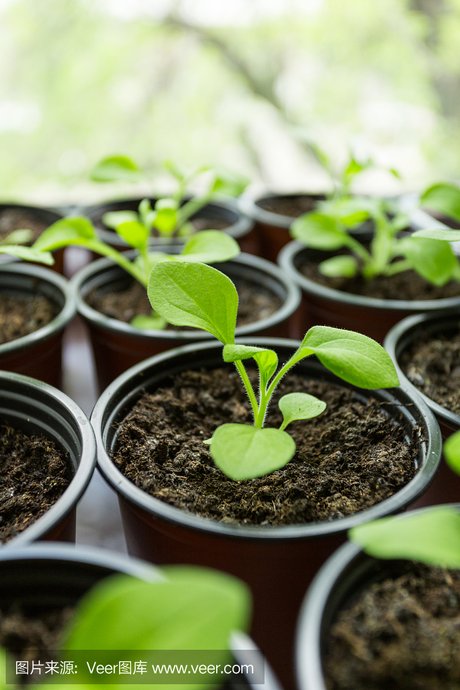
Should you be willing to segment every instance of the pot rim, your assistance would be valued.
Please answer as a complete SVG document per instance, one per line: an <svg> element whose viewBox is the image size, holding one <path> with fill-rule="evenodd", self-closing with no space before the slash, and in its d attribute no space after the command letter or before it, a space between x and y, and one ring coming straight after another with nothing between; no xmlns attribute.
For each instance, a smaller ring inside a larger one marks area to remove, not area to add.
<svg viewBox="0 0 460 690"><path fill-rule="evenodd" d="M325 562L317 572L304 597L299 613L297 624L295 651L297 681L300 689L327 690L324 681L321 653L321 645L323 634L323 619L331 594L345 572L374 563L389 563L404 559L378 559L369 555L359 546L351 542L347 542L338 548ZM407 512L400 517L408 517L414 514L427 511L436 506L428 506ZM446 504L442 507L460 508L460 504ZM306 649L309 653L305 654Z"/></svg>
<svg viewBox="0 0 460 690"><path fill-rule="evenodd" d="M236 239L240 239L250 232L252 225L252 220L242 213L238 204L231 197L219 197L208 202L204 207L209 206L214 206L222 210L235 214L236 220L228 226L221 230L227 233ZM143 197L126 197L114 198L102 201L99 203L81 207L83 214L87 216L94 223L93 217L106 207L116 204L134 204L138 205L145 197L151 201L156 200L157 197L148 194ZM109 244L113 243L115 237L117 241L117 245L129 247L115 232L103 228L97 227L97 234ZM166 244L171 244L171 238L152 238L152 245L157 247ZM185 241L178 238L174 242L180 246ZM190 195L185 195L184 200L192 198ZM203 208L196 213L199 215Z"/></svg>
<svg viewBox="0 0 460 690"><path fill-rule="evenodd" d="M146 330L136 329L128 323L106 316L89 305L82 294L85 282L98 272L112 269L118 265L110 259L103 258L90 263L82 269L71 279L70 284L74 294L77 311L89 322L94 323L108 331L134 336L139 340L148 341L152 340L181 341L185 343L194 342L201 342L210 338L208 333L198 330ZM223 263L238 265L263 272L282 286L286 293L285 301L278 310L266 318L236 328L236 336L244 336L265 329L271 328L288 319L297 309L301 300L301 293L299 287L291 280L286 277L278 266L264 259L245 253L241 253L235 258ZM178 251L177 244L162 247L163 251L174 253ZM119 268L120 275L124 269Z"/></svg>
<svg viewBox="0 0 460 690"><path fill-rule="evenodd" d="M89 420L78 405L71 398L61 391L48 384L24 375L6 371L0 371L0 392L5 381L10 381L23 392L14 394L23 397L30 391L30 398L35 399L34 393L40 392L41 398L45 397L51 409L54 404L59 406L59 417L63 411L68 414L74 423L81 445L81 450L77 467L69 485L58 499L45 513L16 536L0 545L0 554L5 549L13 549L43 537L75 507L83 494L89 483L96 465L96 445L94 433Z"/></svg>
<svg viewBox="0 0 460 690"><path fill-rule="evenodd" d="M460 415L453 412L435 401L420 390L410 381L399 365L399 360L400 356L413 342L418 330L426 324L436 324L439 328L435 328L430 333L433 335L444 330L445 322L455 318L460 326L460 313L457 308L456 310L447 310L437 313L427 313L406 317L392 327L385 338L384 345L392 358L399 375L406 385L417 393L434 413L453 427L460 428Z"/></svg>
<svg viewBox="0 0 460 690"><path fill-rule="evenodd" d="M55 271L32 264L27 264L16 262L0 265L0 274L8 273L24 275L31 278L36 277L43 282L47 282L52 285L55 289L61 293L64 299L64 303L58 314L48 323L31 333L6 343L0 344L0 357L8 354L26 349L38 341L44 341L65 328L65 327L75 315L76 311L76 306L73 294L68 281L62 276Z"/></svg>
<svg viewBox="0 0 460 690"><path fill-rule="evenodd" d="M302 251L309 249L298 241L292 241L282 249L278 257L278 262L282 269L301 287L304 292L311 293L323 299L363 308L370 308L378 310L397 311L407 311L415 313L426 311L437 311L460 306L460 295L436 300L387 300L348 293L322 285L302 275L296 268L294 264L295 257Z"/></svg>
<svg viewBox="0 0 460 690"><path fill-rule="evenodd" d="M311 198L318 201L323 200L327 192L325 191L312 191L284 192L264 191L257 194L253 193L243 194L239 199L238 204L241 211L250 218L260 223L277 227L281 230L289 230L296 217L269 211L260 206L259 202L271 199L281 198L290 198L295 199L301 197Z"/></svg>
<svg viewBox="0 0 460 690"><path fill-rule="evenodd" d="M219 342L208 342L183 346L158 354L130 368L111 383L102 394L94 407L91 420L96 437L98 456L98 467L108 483L126 499L138 507L167 521L194 531L211 533L222 537L252 540L267 539L271 541L311 539L344 532L355 525L401 510L421 493L432 479L440 460L442 443L439 426L432 412L421 398L405 387L398 388L418 409L427 431L427 446L425 450L425 461L411 481L394 495L367 509L335 521L278 526L230 525L186 512L149 495L129 481L114 465L105 449L105 438L107 423L107 409L122 399L119 389L129 385L132 379L143 379L145 371L153 367L165 370L184 354L207 352L211 356L223 346ZM299 341L273 338L244 338L236 342L274 348L289 347L294 349L299 346ZM384 395L393 396L390 391L385 391Z"/></svg>

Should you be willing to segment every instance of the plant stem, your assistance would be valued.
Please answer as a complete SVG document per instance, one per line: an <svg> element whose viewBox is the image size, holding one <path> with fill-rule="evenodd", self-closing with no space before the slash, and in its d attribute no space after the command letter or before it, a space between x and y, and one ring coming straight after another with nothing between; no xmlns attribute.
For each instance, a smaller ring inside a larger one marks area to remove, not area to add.
<svg viewBox="0 0 460 690"><path fill-rule="evenodd" d="M387 266L385 271L385 275L392 276L402 272L410 269L412 264L407 260L403 259Z"/></svg>
<svg viewBox="0 0 460 690"><path fill-rule="evenodd" d="M187 221L207 204L209 203L211 197L208 194L200 197L194 197L187 202L179 209L178 214L178 222L177 224L179 229L184 225L186 221Z"/></svg>
<svg viewBox="0 0 460 690"><path fill-rule="evenodd" d="M242 361L233 362L240 376L249 399L251 405L254 422L255 426L259 426L257 423L259 413L259 409L256 397L253 388L246 370L244 365Z"/></svg>

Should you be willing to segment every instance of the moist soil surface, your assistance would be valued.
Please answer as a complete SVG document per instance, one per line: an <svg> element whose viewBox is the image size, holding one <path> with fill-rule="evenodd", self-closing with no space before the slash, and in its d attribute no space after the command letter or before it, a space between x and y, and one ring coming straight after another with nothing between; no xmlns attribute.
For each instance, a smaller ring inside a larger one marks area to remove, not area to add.
<svg viewBox="0 0 460 690"><path fill-rule="evenodd" d="M438 334L421 339L402 353L400 364L408 379L421 391L431 399L456 414L460 414L460 324L455 331L444 334Z"/></svg>
<svg viewBox="0 0 460 690"><path fill-rule="evenodd" d="M23 431L14 428L1 420L0 430L0 543L5 543L20 533L50 509L66 489L72 478L70 465L63 451L59 449L53 441L42 435L26 435Z"/></svg>
<svg viewBox="0 0 460 690"><path fill-rule="evenodd" d="M87 299L89 305L105 315L130 324L134 316L143 314L147 315L151 313L151 307L147 297L145 288L134 281L129 288L114 292L108 292L97 290L91 292ZM269 317L281 307L282 302L276 295L269 290L254 283L244 280L237 280L236 282L239 298L238 325L244 325L256 322Z"/></svg>
<svg viewBox="0 0 460 690"><path fill-rule="evenodd" d="M413 565L404 572L370 586L356 597L349 607L340 612L330 631L324 662L328 690L460 690L460 571L449 571Z"/></svg>
<svg viewBox="0 0 460 690"><path fill-rule="evenodd" d="M34 296L23 296L0 293L0 344L6 343L34 332L52 321L58 313L58 309L53 303L43 296L38 295Z"/></svg>
<svg viewBox="0 0 460 690"><path fill-rule="evenodd" d="M3 241L12 231L20 229L28 229L32 231L33 235L31 242L33 242L47 226L48 224L40 219L34 214L25 210L12 208L8 209L0 210L0 241Z"/></svg>
<svg viewBox="0 0 460 690"><path fill-rule="evenodd" d="M296 218L305 213L311 212L316 206L319 201L325 197L320 199L313 196L303 195L297 196L276 196L272 198L261 199L256 202L258 207L275 214L287 216L292 218Z"/></svg>
<svg viewBox="0 0 460 690"><path fill-rule="evenodd" d="M452 297L460 295L460 282L453 281L441 287L436 286L429 283L416 273L412 271L406 271L391 277L383 276L378 276L369 282L360 276L352 278L329 278L320 273L317 262L309 261L304 258L299 264L298 269L304 276L318 284L344 292L369 297L387 300L434 300Z"/></svg>
<svg viewBox="0 0 460 690"><path fill-rule="evenodd" d="M298 445L296 455L285 467L265 477L242 482L231 481L214 465L204 441L210 437L218 425L228 422L251 423L250 406L234 369L217 368L209 371L184 371L153 392L144 394L120 425L113 457L115 464L130 481L149 494L186 511L227 523L266 525L297 524L331 520L355 513L371 506L394 494L412 478L416 472L417 454L415 439L408 439L402 427L390 418L388 408L373 398L363 401L352 391L347 388L293 374L282 380L267 420L267 425L280 426L281 418L276 401L280 396L292 391L302 391L315 395L327 403L328 408L321 416L307 422L294 422L289 428Z"/></svg>

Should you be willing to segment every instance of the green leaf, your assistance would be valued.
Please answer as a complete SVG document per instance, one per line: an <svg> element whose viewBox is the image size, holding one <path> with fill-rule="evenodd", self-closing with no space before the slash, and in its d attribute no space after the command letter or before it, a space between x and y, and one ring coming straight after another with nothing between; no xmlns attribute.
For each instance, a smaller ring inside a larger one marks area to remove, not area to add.
<svg viewBox="0 0 460 690"><path fill-rule="evenodd" d="M84 217L75 216L59 220L44 230L34 244L32 248L42 251L52 251L59 248L72 245L85 245L88 240L96 240L97 236L91 221Z"/></svg>
<svg viewBox="0 0 460 690"><path fill-rule="evenodd" d="M147 227L137 221L121 222L115 229L118 236L122 239L129 245L138 250L145 248L148 243L150 233Z"/></svg>
<svg viewBox="0 0 460 690"><path fill-rule="evenodd" d="M284 466L291 460L295 453L295 443L291 436L285 432L278 429L268 428L257 428L251 425L237 424L224 424L216 429L212 437L210 449L215 464L230 478L234 480L247 480L266 475Z"/></svg>
<svg viewBox="0 0 460 690"><path fill-rule="evenodd" d="M457 432L449 437L445 442L444 447L444 455L448 464L456 473L460 474L460 432Z"/></svg>
<svg viewBox="0 0 460 690"><path fill-rule="evenodd" d="M176 260L188 262L216 263L230 260L236 257L240 252L239 246L235 239L220 230L204 230L196 233L187 241L180 254L176 256Z"/></svg>
<svg viewBox="0 0 460 690"><path fill-rule="evenodd" d="M347 382L364 389L373 389L394 387L400 385L396 370L390 356L381 345L374 340L356 332L323 326L313 326L307 333L302 341L299 353L299 359L310 354L315 354L322 364L334 374Z"/></svg>
<svg viewBox="0 0 460 690"><path fill-rule="evenodd" d="M119 211L113 211L104 213L102 217L102 221L104 225L112 229L116 230L118 226L123 223L132 222L138 222L138 215L135 211L125 210Z"/></svg>
<svg viewBox="0 0 460 690"><path fill-rule="evenodd" d="M154 311L164 317L169 323L179 326L189 326L205 330L225 344L234 341L238 303L238 296L235 286L227 276L212 267L199 263L185 263L172 261L157 263L151 271L148 288L148 296Z"/></svg>
<svg viewBox="0 0 460 690"><path fill-rule="evenodd" d="M336 256L321 262L318 267L321 274L330 277L340 277L353 278L358 272L358 264L355 258L351 256Z"/></svg>
<svg viewBox="0 0 460 690"><path fill-rule="evenodd" d="M405 239L398 244L398 248L410 263L413 269L427 281L437 286L442 286L451 280L457 265L457 259L452 248L447 242L437 240L423 239L410 237Z"/></svg>
<svg viewBox="0 0 460 690"><path fill-rule="evenodd" d="M137 315L131 320L130 325L140 330L152 331L153 330L163 330L166 328L167 324L166 320L162 317L157 315Z"/></svg>
<svg viewBox="0 0 460 690"><path fill-rule="evenodd" d="M279 401L278 405L283 415L283 422L280 428L284 430L291 422L310 419L320 415L327 408L327 404L314 396L304 393L298 393L294 392L283 396Z"/></svg>
<svg viewBox="0 0 460 690"><path fill-rule="evenodd" d="M407 516L385 518L353 528L349 533L352 540L359 545L369 554L378 558L415 560L430 565L451 568L460 568L460 515L457 511L447 507L437 507Z"/></svg>
<svg viewBox="0 0 460 690"><path fill-rule="evenodd" d="M4 254L32 262L48 265L54 265L54 260L52 254L46 251L41 251L31 247L27 247L20 245L0 245L0 254Z"/></svg>
<svg viewBox="0 0 460 690"><path fill-rule="evenodd" d="M225 170L214 171L214 177L210 189L211 194L217 194L234 197L237 197L241 195L247 187L249 183L249 179L231 171Z"/></svg>
<svg viewBox="0 0 460 690"><path fill-rule="evenodd" d="M161 199L156 202L153 220L153 224L160 234L164 236L171 236L176 230L178 223L178 204L173 198L166 198L165 199Z"/></svg>
<svg viewBox="0 0 460 690"><path fill-rule="evenodd" d="M428 239L445 241L450 242L456 242L460 241L460 230L448 229L434 228L432 229L426 229L417 231L412 234L412 238L421 238Z"/></svg>
<svg viewBox="0 0 460 690"><path fill-rule="evenodd" d="M291 233L293 237L303 243L305 246L317 249L334 250L346 246L348 242L348 237L347 233L341 226L338 220L329 215L317 212L313 212L304 215L295 220L291 226Z"/></svg>
<svg viewBox="0 0 460 690"><path fill-rule="evenodd" d="M446 183L437 183L425 190L421 196L421 203L431 210L437 212L454 220L460 223L460 189L457 185Z"/></svg>
<svg viewBox="0 0 460 690"><path fill-rule="evenodd" d="M320 208L320 212L334 218L344 225L348 228L354 228L367 220L370 216L370 204L368 199L364 199L357 197L341 197L330 199L321 203Z"/></svg>
<svg viewBox="0 0 460 690"><path fill-rule="evenodd" d="M100 182L127 181L137 181L140 177L140 169L133 159L125 155L111 155L100 160L91 171L90 177L93 181Z"/></svg>
<svg viewBox="0 0 460 690"><path fill-rule="evenodd" d="M5 237L0 241L0 246L3 244L14 245L18 244L23 245L29 243L33 238L33 234L32 230L28 229L16 229L11 232Z"/></svg>
<svg viewBox="0 0 460 690"><path fill-rule="evenodd" d="M223 353L224 362L231 363L252 358L257 362L260 374L262 387L265 387L268 382L277 369L278 363L278 357L275 351L254 346L249 346L238 344L229 344L224 346Z"/></svg>

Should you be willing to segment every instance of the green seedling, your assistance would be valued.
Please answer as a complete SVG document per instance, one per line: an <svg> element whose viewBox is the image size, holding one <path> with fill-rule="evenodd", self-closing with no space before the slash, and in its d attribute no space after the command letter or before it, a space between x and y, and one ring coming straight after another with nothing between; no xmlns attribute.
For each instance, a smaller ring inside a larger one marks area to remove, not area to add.
<svg viewBox="0 0 460 690"><path fill-rule="evenodd" d="M140 203L137 211L117 211L104 213L103 223L117 232L120 225L128 222L141 226L149 235L154 234L164 238L179 237L188 237L194 233L194 228L191 222L192 217L213 200L222 195L235 197L241 195L248 183L247 179L227 171L201 167L189 173L183 172L171 162L166 162L165 167L174 180L175 186L173 193L156 201L153 209L149 199L145 198ZM91 176L94 181L103 182L138 180L145 175L135 161L124 155L114 155L102 159L93 170ZM203 192L184 202L189 188L202 178L206 179L206 185Z"/></svg>
<svg viewBox="0 0 460 690"><path fill-rule="evenodd" d="M418 512L410 516L384 518L352 529L349 533L351 540L360 545L369 555L384 559L405 559L417 561L428 565L447 568L460 569L460 512L452 508L441 506ZM448 438L444 445L444 455L448 464L456 473L460 475L460 431Z"/></svg>
<svg viewBox="0 0 460 690"><path fill-rule="evenodd" d="M145 226L127 221L117 226L117 232L129 246L136 250L137 256L131 260L126 254L115 249L98 238L96 231L90 220L84 217L69 217L58 221L45 230L34 244L33 251L40 253L68 246L79 246L111 259L143 286L147 288L151 269L157 262L177 262L182 263L196 261L211 263L226 261L238 255L239 247L236 241L228 235L216 230L201 231L189 238L178 254L168 254L158 251L152 252L149 248L149 233ZM167 322L156 314L148 316L137 315L130 324L138 328L160 330L166 328Z"/></svg>
<svg viewBox="0 0 460 690"><path fill-rule="evenodd" d="M436 183L427 188L420 196L420 201L421 205L429 209L449 218L460 224L460 186L449 183Z"/></svg>
<svg viewBox="0 0 460 690"><path fill-rule="evenodd" d="M32 231L28 229L17 229L8 234L7 236L0 240L0 254L4 254L27 261L49 265L54 264L54 259L48 251L43 251L33 247L24 246L32 239L33 235Z"/></svg>
<svg viewBox="0 0 460 690"><path fill-rule="evenodd" d="M265 421L267 411L276 388L287 372L303 359L315 355L326 368L347 382L360 387L370 389L398 386L399 382L393 363L384 349L372 339L354 332L319 326L310 329L297 349L283 366L279 367L277 353L270 349L239 344L234 341L238 303L238 294L232 281L218 270L199 263L180 264L164 263L154 266L149 280L148 295L153 309L171 323L180 326L190 326L207 331L224 345L223 361L234 363L249 399L253 417L253 424L225 424L217 428L209 442L211 454L217 466L231 479L242 480L263 476L286 465L294 455L296 447L293 438L285 429L294 421L310 419L322 413L327 406L324 402L304 392L293 393L283 396L278 402L283 418L280 428L266 428ZM259 374L257 393L243 362L248 359L254 360Z"/></svg>
<svg viewBox="0 0 460 690"><path fill-rule="evenodd" d="M88 690L108 681L113 690L126 690L143 677L118 674L95 677L91 672L91 651L97 651L99 663L116 666L121 658L133 664L139 659L139 651L150 652L168 650L178 652L176 662L182 652L212 651L212 664L220 665L220 673L211 669L187 678L187 687L191 690L204 690L213 686L221 678L223 666L230 661L230 639L233 632L247 630L250 616L250 597L247 587L234 577L215 571L195 567L177 566L162 569L164 578L149 582L126 576L115 576L104 581L91 590L78 605L69 628L64 634L63 652L72 658L72 653L83 649L90 664L78 663L78 675L72 677L72 688ZM155 683L155 688L173 690L185 687L170 673L163 683ZM53 683L39 684L40 689L68 687L68 684ZM5 658L0 649L0 671ZM9 687L0 678L0 689Z"/></svg>
<svg viewBox="0 0 460 690"><path fill-rule="evenodd" d="M303 215L292 224L291 231L292 236L306 246L317 250L334 251L344 250L344 253L322 261L319 265L319 271L324 275L330 277L352 278L360 274L365 280L371 280L379 276L392 276L411 269L433 285L442 286L452 280L460 280L460 264L448 242L439 237L431 239L429 235L414 234L406 235L400 233L409 225L409 217L397 209L394 204L385 200L355 197L357 198L329 200L320 205L316 211ZM364 244L351 232L364 222L373 221L374 231L373 237L369 245Z"/></svg>

